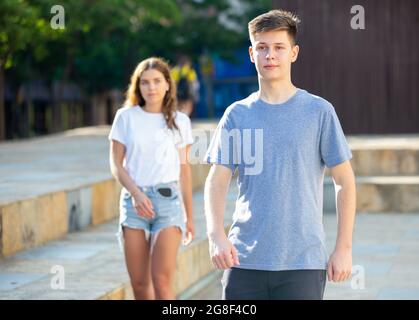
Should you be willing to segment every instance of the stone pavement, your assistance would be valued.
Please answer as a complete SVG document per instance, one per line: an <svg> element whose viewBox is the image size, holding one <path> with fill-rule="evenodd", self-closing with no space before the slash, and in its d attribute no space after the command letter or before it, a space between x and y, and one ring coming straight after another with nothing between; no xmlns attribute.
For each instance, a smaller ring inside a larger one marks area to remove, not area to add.
<svg viewBox="0 0 419 320"><path fill-rule="evenodd" d="M89 300L96 299L113 290L129 280L123 261L123 254L119 249L114 235L117 227L117 220L96 227L92 227L80 232L70 233L60 240L53 241L41 247L30 249L3 260L0 264L0 299L33 300L41 299L46 300ZM59 275L63 275L64 282L57 282ZM63 283L63 287L58 286Z"/></svg>
<svg viewBox="0 0 419 320"><path fill-rule="evenodd" d="M86 185L112 178L109 167L109 159L108 155L109 145L105 137L109 130L108 126L75 129L62 133L18 141L2 142L0 146L0 204L12 202L54 192L78 188L82 185Z"/></svg>

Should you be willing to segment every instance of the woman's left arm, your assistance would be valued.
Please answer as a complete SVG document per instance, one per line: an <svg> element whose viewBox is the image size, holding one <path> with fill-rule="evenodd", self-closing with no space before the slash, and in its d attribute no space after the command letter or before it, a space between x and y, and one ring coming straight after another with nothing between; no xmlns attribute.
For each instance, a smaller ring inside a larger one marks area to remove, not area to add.
<svg viewBox="0 0 419 320"><path fill-rule="evenodd" d="M192 175L190 163L189 158L190 149L191 145L186 145L185 147L179 148L180 162L180 184L182 195L186 216L186 237L184 242L185 246L192 242L195 236L195 230L193 220L193 214L192 191Z"/></svg>

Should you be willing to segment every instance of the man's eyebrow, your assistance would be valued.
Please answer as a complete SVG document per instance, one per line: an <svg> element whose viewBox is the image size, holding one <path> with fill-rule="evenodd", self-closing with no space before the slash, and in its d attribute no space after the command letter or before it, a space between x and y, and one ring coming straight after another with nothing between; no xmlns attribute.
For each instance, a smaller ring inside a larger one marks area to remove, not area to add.
<svg viewBox="0 0 419 320"><path fill-rule="evenodd" d="M278 43L274 43L274 45L285 45L285 43L281 42L276 42ZM258 45L262 44L266 45L268 43L263 42L259 42L255 44Z"/></svg>

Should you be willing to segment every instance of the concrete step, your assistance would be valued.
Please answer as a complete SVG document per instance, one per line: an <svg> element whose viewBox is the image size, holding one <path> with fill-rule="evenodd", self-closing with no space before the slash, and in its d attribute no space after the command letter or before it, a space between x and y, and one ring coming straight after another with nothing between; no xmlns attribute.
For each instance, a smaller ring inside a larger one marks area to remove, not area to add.
<svg viewBox="0 0 419 320"><path fill-rule="evenodd" d="M353 158L351 162L357 176L379 176L402 175L408 176L419 175L419 135L413 135L373 136L351 136L347 138L353 154Z"/></svg>
<svg viewBox="0 0 419 320"><path fill-rule="evenodd" d="M59 299L74 300L78 299L85 300L96 299L120 286L128 281L123 262L123 255L115 241L116 220L94 227L90 227L82 231L71 233L58 240L52 241L43 246L18 253L11 257L2 259L0 263L0 299L14 299L18 300L29 299L43 299L52 300Z"/></svg>
<svg viewBox="0 0 419 320"><path fill-rule="evenodd" d="M415 176L419 175L419 135L394 135L390 136L384 135L373 135L369 136L348 136L347 140L353 155L351 162L354 171L357 176L394 176L398 175L407 176Z"/></svg>
<svg viewBox="0 0 419 320"><path fill-rule="evenodd" d="M377 176L375 177L356 177L357 195L357 212L380 212L419 213L419 176ZM330 177L325 177L324 186L324 211L329 212L336 212L335 189L333 181Z"/></svg>
<svg viewBox="0 0 419 320"><path fill-rule="evenodd" d="M351 161L354 171L357 176L373 176L404 175L406 176L419 175L419 150L352 150L353 158Z"/></svg>

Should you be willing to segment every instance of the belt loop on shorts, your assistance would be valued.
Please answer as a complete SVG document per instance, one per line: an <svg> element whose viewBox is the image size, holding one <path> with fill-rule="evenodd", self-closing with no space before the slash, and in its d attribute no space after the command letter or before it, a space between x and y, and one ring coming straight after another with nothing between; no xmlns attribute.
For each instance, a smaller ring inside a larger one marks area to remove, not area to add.
<svg viewBox="0 0 419 320"><path fill-rule="evenodd" d="M152 188L148 186L143 186L145 187L139 187L141 191L146 192Z"/></svg>

